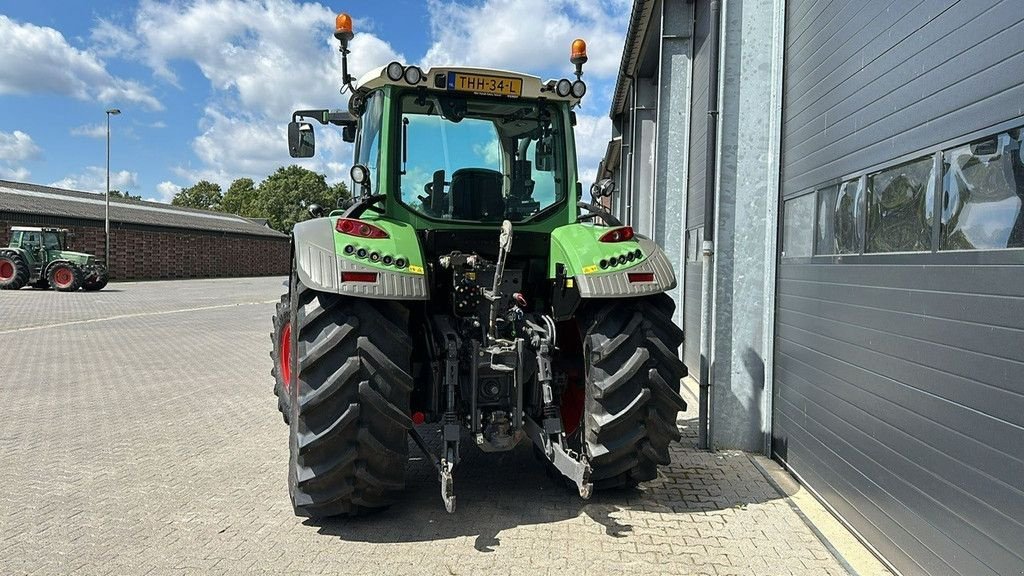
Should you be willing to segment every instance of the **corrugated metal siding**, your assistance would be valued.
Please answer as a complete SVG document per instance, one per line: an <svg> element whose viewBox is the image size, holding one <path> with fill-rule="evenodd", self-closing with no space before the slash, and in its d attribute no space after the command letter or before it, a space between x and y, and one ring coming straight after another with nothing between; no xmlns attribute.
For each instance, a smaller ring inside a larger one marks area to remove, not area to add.
<svg viewBox="0 0 1024 576"><path fill-rule="evenodd" d="M709 2L697 2L694 7L695 13L695 25L693 43L693 63L692 67L693 83L690 118L689 167L687 199L687 228L703 224L705 188L707 111L708 107L708 76L710 47L707 41L710 28Z"/></svg>
<svg viewBox="0 0 1024 576"><path fill-rule="evenodd" d="M773 446L776 453L899 569L908 574L1012 574L1024 567L1024 300L1024 252L1008 251L994 255L981 253L859 256L781 261L778 281ZM826 182L1024 116L1024 11L1019 0L864 2L791 0L787 7L782 193L787 198Z"/></svg>
<svg viewBox="0 0 1024 576"><path fill-rule="evenodd" d="M683 326L684 330L683 359L691 376L695 379L699 379L700 337L700 318L702 271L701 262L686 262L685 289L685 295L683 305Z"/></svg>

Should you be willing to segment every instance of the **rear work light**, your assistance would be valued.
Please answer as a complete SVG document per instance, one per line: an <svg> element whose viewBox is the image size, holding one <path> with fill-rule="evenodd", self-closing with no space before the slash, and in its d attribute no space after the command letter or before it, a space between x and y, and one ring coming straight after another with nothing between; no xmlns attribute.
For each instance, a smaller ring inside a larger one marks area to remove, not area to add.
<svg viewBox="0 0 1024 576"><path fill-rule="evenodd" d="M627 241L634 239L634 230L630 225L618 228L614 229L602 235L599 240L602 242L611 243Z"/></svg>
<svg viewBox="0 0 1024 576"><path fill-rule="evenodd" d="M387 232L369 223L356 219L339 218L336 224L336 230L341 233L357 237L378 239L385 238L389 238Z"/></svg>
<svg viewBox="0 0 1024 576"><path fill-rule="evenodd" d="M634 273L627 273L628 279L630 283L641 283L654 282L655 278L654 273L650 272L636 272Z"/></svg>
<svg viewBox="0 0 1024 576"><path fill-rule="evenodd" d="M356 272L346 271L342 273L342 282L359 282L376 283L378 274L375 272Z"/></svg>

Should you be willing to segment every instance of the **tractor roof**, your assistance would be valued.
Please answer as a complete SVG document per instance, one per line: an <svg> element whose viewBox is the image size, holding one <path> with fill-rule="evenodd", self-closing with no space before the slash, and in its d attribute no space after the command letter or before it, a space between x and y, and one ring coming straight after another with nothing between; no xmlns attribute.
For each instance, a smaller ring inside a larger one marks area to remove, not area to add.
<svg viewBox="0 0 1024 576"><path fill-rule="evenodd" d="M574 107L582 100L571 95L562 97L557 94L554 88L558 80L553 80L543 83L539 77L507 70L449 66L440 66L423 70L422 79L415 85L429 90L446 91L455 91L449 84L450 74L463 74L478 77L502 79L517 79L522 81L520 98L542 99L570 102L570 107ZM387 74L387 65L372 70L360 78L358 84L358 88L370 90L388 85L406 87L413 86L403 78L392 80ZM474 93L469 90L462 93ZM569 81L574 81L570 76Z"/></svg>

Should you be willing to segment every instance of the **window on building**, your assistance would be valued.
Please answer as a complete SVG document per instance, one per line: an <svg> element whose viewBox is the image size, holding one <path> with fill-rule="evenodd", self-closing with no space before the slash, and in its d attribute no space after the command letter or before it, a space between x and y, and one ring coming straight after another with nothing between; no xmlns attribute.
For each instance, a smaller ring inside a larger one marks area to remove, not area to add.
<svg viewBox="0 0 1024 576"><path fill-rule="evenodd" d="M840 185L819 190L818 195L817 229L815 255L856 254L860 252L862 234L861 217L861 200L863 192L860 178L843 181Z"/></svg>
<svg viewBox="0 0 1024 576"><path fill-rule="evenodd" d="M944 194L942 206L941 250L995 249L1024 247L1024 148L1022 144L1023 129L1015 129L947 151L944 155Z"/></svg>
<svg viewBox="0 0 1024 576"><path fill-rule="evenodd" d="M686 261L689 263L699 262L702 257L701 250L703 235L703 227L699 227L687 231L686 236Z"/></svg>
<svg viewBox="0 0 1024 576"><path fill-rule="evenodd" d="M782 257L787 258L812 256L814 241L815 200L816 194L807 194L803 196L785 201L783 209L784 213L783 242Z"/></svg>
<svg viewBox="0 0 1024 576"><path fill-rule="evenodd" d="M834 226L838 186L830 186L817 192L817 231L814 254L819 255L831 255L837 252Z"/></svg>
<svg viewBox="0 0 1024 576"><path fill-rule="evenodd" d="M930 156L879 171L867 176L867 210L866 251L875 253L884 252L904 252L927 251L931 249L931 235L935 187L933 171L934 159Z"/></svg>

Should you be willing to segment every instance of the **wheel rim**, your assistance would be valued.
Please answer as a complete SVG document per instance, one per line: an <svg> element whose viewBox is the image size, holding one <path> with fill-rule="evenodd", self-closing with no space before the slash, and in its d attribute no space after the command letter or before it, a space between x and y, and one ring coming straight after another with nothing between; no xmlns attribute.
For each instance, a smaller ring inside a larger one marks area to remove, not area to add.
<svg viewBox="0 0 1024 576"><path fill-rule="evenodd" d="M586 393L578 372L574 371L568 375L568 384L562 394L560 400L560 414L566 434L571 436L576 433L582 423Z"/></svg>
<svg viewBox="0 0 1024 576"><path fill-rule="evenodd" d="M54 273L54 283L58 286L63 288L71 285L74 279L72 271L66 267L59 267Z"/></svg>
<svg viewBox="0 0 1024 576"><path fill-rule="evenodd" d="M7 281L13 278L15 274L15 268L12 262L8 260L0 260L0 281Z"/></svg>
<svg viewBox="0 0 1024 576"><path fill-rule="evenodd" d="M280 342L280 360L279 371L283 380L285 391L290 393L291 381L291 325L289 321L284 327L281 333Z"/></svg>

